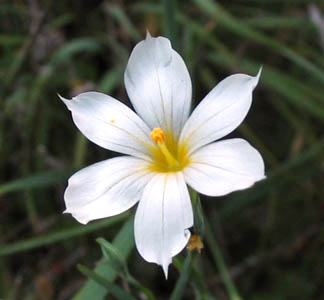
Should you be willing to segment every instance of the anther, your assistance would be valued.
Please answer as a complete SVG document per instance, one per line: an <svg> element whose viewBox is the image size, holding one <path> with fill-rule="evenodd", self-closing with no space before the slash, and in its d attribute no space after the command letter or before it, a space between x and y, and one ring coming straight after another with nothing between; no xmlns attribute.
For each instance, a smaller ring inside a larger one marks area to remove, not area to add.
<svg viewBox="0 0 324 300"><path fill-rule="evenodd" d="M150 135L152 139L156 144L165 143L165 135L162 129L160 128L155 128L151 131Z"/></svg>
<svg viewBox="0 0 324 300"><path fill-rule="evenodd" d="M162 129L160 128L155 128L151 131L150 135L152 139L157 145L164 156L167 162L168 166L172 168L176 168L179 167L179 163L178 162L173 156L167 147L166 142L166 137Z"/></svg>

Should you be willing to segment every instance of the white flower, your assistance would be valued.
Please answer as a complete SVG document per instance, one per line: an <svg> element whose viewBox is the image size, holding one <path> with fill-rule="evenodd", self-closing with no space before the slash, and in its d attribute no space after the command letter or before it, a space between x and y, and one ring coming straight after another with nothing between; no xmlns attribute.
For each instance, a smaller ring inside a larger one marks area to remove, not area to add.
<svg viewBox="0 0 324 300"><path fill-rule="evenodd" d="M148 34L145 40L138 43L132 52L124 76L126 89L131 102L137 114L125 105L109 96L98 92L85 92L69 100L61 98L71 112L75 124L87 138L101 147L128 155L102 161L81 170L70 178L64 196L67 213L71 213L79 222L85 224L89 221L122 213L139 201L134 226L136 246L140 254L146 261L156 263L162 266L166 276L173 256L177 255L186 245L190 236L189 228L193 226L193 214L187 184L200 193L211 196L220 196L252 186L255 182L264 178L264 164L260 153L243 139L231 139L214 142L233 131L245 118L252 102L252 92L259 81L260 71L256 77L240 74L231 75L222 81L203 99L190 116L192 86L189 74L182 57L172 48L169 40L163 37L153 38Z"/></svg>

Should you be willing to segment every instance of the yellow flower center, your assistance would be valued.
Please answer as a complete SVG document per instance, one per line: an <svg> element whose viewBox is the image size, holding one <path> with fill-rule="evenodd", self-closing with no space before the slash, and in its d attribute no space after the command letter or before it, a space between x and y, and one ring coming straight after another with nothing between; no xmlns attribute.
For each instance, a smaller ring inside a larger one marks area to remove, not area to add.
<svg viewBox="0 0 324 300"><path fill-rule="evenodd" d="M152 139L159 148L152 148L152 154L154 162L150 167L151 170L159 172L170 172L179 171L183 169L189 162L185 145L179 145L178 143L170 132L165 132L160 128L154 128L150 134Z"/></svg>

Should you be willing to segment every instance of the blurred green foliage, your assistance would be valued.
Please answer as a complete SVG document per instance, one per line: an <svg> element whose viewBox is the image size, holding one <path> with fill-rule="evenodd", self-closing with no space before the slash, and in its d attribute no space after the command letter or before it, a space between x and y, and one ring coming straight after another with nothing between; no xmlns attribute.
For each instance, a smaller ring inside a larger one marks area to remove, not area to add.
<svg viewBox="0 0 324 300"><path fill-rule="evenodd" d="M110 290L112 299L123 299L126 293L130 299L227 299L221 274L213 262L216 239L242 298L260 300L287 299L295 300L324 299L324 233L323 229L324 207L324 138L323 134L324 112L324 7L323 1L297 0L240 0L142 1L138 0L90 1L0 1L0 293L0 299L104 299ZM56 94L70 97L87 90L106 92L129 105L123 82L123 72L132 47L145 36L147 29L153 36L167 35L186 62L193 80L195 106L223 77L236 72L254 74L263 65L261 80L254 93L254 101L247 119L231 136L240 136L251 142L265 157L268 178L249 189L215 199L203 197L201 203L209 223L209 237L202 253L195 256L193 270L188 267L192 257L186 254L176 257L166 282L160 268L143 261L134 249L131 220L126 221L129 213L81 227L71 216L62 214L64 207L63 194L67 179L73 170L115 155L87 141L76 129L67 110ZM119 250L136 282L121 277L104 258L93 271L94 263L101 258L100 248L95 240L99 235L114 241L111 245ZM86 279L75 267L82 263L80 270L91 279L85 285Z"/></svg>

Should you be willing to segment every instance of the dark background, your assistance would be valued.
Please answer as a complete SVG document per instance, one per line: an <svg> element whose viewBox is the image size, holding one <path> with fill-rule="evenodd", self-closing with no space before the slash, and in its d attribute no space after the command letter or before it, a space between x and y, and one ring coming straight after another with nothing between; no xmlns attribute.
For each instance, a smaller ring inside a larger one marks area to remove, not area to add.
<svg viewBox="0 0 324 300"><path fill-rule="evenodd" d="M241 296L250 300L290 299L295 300L324 299L324 234L323 230L324 202L323 160L324 80L324 6L322 1L295 0L179 1L168 12L163 1L56 1L0 1L0 299L71 299L87 279L75 268L79 262L92 268L101 256L99 245L94 240L100 235L111 241L127 216L110 223L106 220L94 222L82 227L69 215L63 215L64 206L63 195L67 179L76 169L116 155L86 140L76 129L66 108L56 94L69 98L83 91L94 90L107 93L129 105L123 82L123 73L129 54L136 43L144 38L147 28L153 36L164 35L172 39L173 45L186 61L193 83L193 98L195 105L222 79L232 73L242 72L254 75L262 64L263 70L260 82L254 93L254 102L246 120L231 136L244 138L260 151L265 159L267 179L248 190L236 192L221 198L202 197L202 204ZM142 260L135 249L127 259L131 273L154 293L157 299L168 299L179 275L176 267L171 267L169 280L165 281L161 269ZM214 299L228 299L217 269L212 261L210 249L206 246L194 264ZM198 299L190 283L186 291L185 299ZM127 285L119 278L116 283L127 291ZM136 290L131 292L139 297Z"/></svg>

